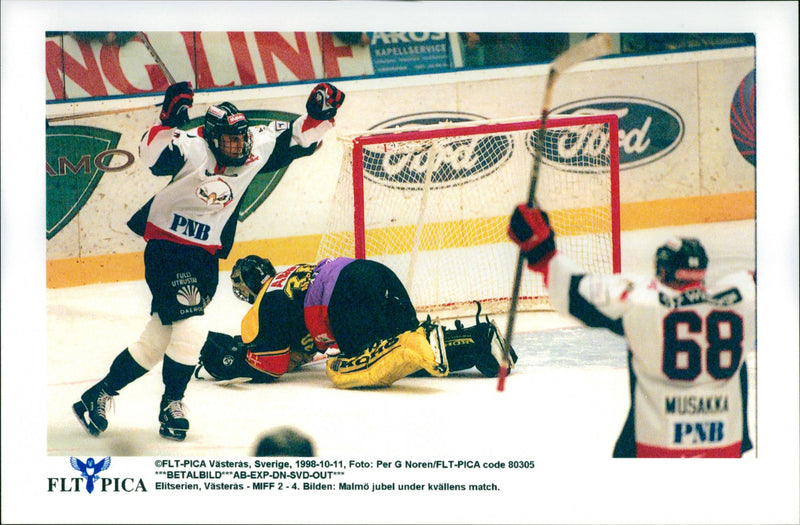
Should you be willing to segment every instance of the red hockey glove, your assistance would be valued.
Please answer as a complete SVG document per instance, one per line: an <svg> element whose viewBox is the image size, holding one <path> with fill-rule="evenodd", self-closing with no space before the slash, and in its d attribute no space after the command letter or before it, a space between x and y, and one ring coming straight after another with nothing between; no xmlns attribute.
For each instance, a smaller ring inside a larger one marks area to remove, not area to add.
<svg viewBox="0 0 800 525"><path fill-rule="evenodd" d="M188 112L188 108L192 106L194 92L189 83L184 81L169 86L166 91L161 113L160 118L164 126L173 127L177 127L182 125L189 121Z"/></svg>
<svg viewBox="0 0 800 525"><path fill-rule="evenodd" d="M327 83L319 83L312 91L306 103L306 109L309 116L316 120L323 121L332 119L343 102L345 97L344 93L331 84Z"/></svg>
<svg viewBox="0 0 800 525"><path fill-rule="evenodd" d="M556 253L555 239L554 234L549 225L549 219L546 213L537 207L531 208L524 204L520 204L514 209L508 227L508 235L520 248L527 260L530 269L544 273L548 262Z"/></svg>

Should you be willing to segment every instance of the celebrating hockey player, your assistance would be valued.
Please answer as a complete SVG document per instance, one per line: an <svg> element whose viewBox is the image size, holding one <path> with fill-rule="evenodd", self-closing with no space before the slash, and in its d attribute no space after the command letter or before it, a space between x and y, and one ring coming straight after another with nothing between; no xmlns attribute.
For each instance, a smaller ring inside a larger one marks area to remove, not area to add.
<svg viewBox="0 0 800 525"><path fill-rule="evenodd" d="M508 229L509 237L520 246L530 269L542 274L553 306L560 313L572 316L588 326L606 328L627 339L631 400L629 415L613 452L613 457L738 457L751 448L747 423L747 373L744 353L755 347L755 274L745 272L730 274L708 289L704 284L708 260L704 248L696 238L670 238L655 253L655 278L633 278L620 275L594 275L582 273L566 256L558 252L546 213L521 203L513 212Z"/></svg>
<svg viewBox="0 0 800 525"><path fill-rule="evenodd" d="M309 361L319 352L334 354L327 362L327 374L335 386L341 388L387 386L408 375L421 372L439 376L476 366L485 376L497 376L503 341L494 323L480 321L476 315L476 325L468 328L458 323L456 329L445 329L428 319L420 324L406 290L392 270L376 261L345 258L325 259L316 264L297 264L277 273L269 260L254 255L237 260L231 272L233 291L237 297L253 305L241 322L241 337L212 332L202 351L200 364L216 379L249 378L256 382L271 381Z"/></svg>
<svg viewBox="0 0 800 525"><path fill-rule="evenodd" d="M246 116L228 101L208 107L202 126L185 131L178 128L188 122L188 108L192 106L194 93L188 82L178 82L167 89L159 117L160 122L145 133L139 145L140 157L154 175L171 177L169 183L132 217L127 225L147 242L144 252L145 280L152 295L151 316L138 340L114 358L107 375L83 394L73 409L80 422L91 435L97 436L107 428L107 406L122 388L143 375L162 360L164 390L158 414L161 436L183 441L189 428L183 398L208 332L203 315L218 286L219 258L226 258L232 246L241 198L257 174L288 166L294 159L312 154L317 148L323 135L334 126L333 118L344 99L344 94L331 84L323 83L314 87L306 103L307 112L288 124L273 122L267 125L250 126Z"/></svg>

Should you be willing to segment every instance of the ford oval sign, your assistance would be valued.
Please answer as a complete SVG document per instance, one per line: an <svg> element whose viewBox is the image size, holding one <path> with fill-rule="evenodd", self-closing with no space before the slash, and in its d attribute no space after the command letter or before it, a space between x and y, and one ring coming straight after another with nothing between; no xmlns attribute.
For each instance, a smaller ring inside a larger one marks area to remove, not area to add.
<svg viewBox="0 0 800 525"><path fill-rule="evenodd" d="M681 143L685 130L684 123L677 111L661 103L647 99L632 97L601 97L572 102L552 109L551 114L552 119L559 115L592 115L613 113L617 115L619 120L619 154L620 170L635 168L658 160L673 151ZM547 152L546 161L560 165L573 162L569 159L560 158L561 152ZM588 140L584 145L578 144L569 151L571 155L584 155L591 152L583 152L582 147L597 147Z"/></svg>
<svg viewBox="0 0 800 525"><path fill-rule="evenodd" d="M431 143L415 142L383 145L379 148L365 148L363 154L364 177L372 181L386 186L422 190L426 184L432 189L461 185L484 177L494 172L510 158L514 147L513 142L509 136L497 135L493 136L456 137L437 140L435 146ZM371 129L384 129L437 124L445 122L457 123L484 119L476 115L453 112L437 112L409 115L381 123Z"/></svg>

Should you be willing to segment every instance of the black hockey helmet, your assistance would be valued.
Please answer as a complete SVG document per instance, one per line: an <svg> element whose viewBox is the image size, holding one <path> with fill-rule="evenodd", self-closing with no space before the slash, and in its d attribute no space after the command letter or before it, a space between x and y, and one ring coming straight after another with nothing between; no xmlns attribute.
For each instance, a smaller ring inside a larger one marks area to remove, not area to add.
<svg viewBox="0 0 800 525"><path fill-rule="evenodd" d="M704 280L708 262L708 258L704 248L697 238L681 238L675 237L669 239L657 249L655 257L655 266L656 274L660 281L669 286L676 287L684 286L688 284L701 282Z"/></svg>
<svg viewBox="0 0 800 525"><path fill-rule="evenodd" d="M251 304L253 304L264 283L270 278L275 276L277 272L269 259L263 258L256 255L249 255L245 257L238 259L234 265L230 276L232 283L233 292L236 297Z"/></svg>
<svg viewBox="0 0 800 525"><path fill-rule="evenodd" d="M252 147L252 138L247 117L230 102L209 106L204 119L203 136L217 159L222 164L228 166L242 166L249 157ZM224 145L222 139L223 135L236 137L241 136L243 144L240 149L230 150Z"/></svg>

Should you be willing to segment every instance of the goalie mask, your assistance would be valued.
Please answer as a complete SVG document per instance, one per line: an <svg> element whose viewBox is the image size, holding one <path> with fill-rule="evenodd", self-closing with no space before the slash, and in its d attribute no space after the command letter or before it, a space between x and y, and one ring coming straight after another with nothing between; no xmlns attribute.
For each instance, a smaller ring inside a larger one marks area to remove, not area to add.
<svg viewBox="0 0 800 525"><path fill-rule="evenodd" d="M705 250L698 239L690 238L669 238L666 243L657 249L655 259L656 275L661 282L673 288L681 288L689 285L701 283L705 277L708 260Z"/></svg>
<svg viewBox="0 0 800 525"><path fill-rule="evenodd" d="M254 255L250 255L236 261L230 275L234 295L238 298L251 304L254 304L257 295L266 281L275 276L277 272L272 264L268 259Z"/></svg>
<svg viewBox="0 0 800 525"><path fill-rule="evenodd" d="M250 155L252 147L252 138L247 117L236 108L232 103L224 102L218 105L213 105L208 108L204 119L203 136L220 164L228 166L241 166L246 162Z"/></svg>

